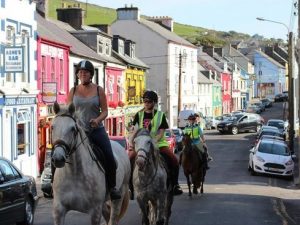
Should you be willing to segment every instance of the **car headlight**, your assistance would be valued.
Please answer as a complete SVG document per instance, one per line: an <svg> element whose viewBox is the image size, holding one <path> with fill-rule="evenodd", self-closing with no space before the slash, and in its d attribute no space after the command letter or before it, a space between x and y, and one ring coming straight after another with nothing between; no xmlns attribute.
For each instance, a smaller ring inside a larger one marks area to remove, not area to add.
<svg viewBox="0 0 300 225"><path fill-rule="evenodd" d="M293 160L291 159L289 160L284 164L288 166L293 164Z"/></svg>
<svg viewBox="0 0 300 225"><path fill-rule="evenodd" d="M256 156L256 159L261 162L265 162L265 161L262 157L258 156Z"/></svg>

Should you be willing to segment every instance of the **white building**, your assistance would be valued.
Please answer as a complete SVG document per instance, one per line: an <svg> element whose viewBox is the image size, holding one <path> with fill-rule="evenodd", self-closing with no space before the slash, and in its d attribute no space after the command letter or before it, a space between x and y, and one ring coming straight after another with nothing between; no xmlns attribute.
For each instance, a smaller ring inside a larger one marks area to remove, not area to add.
<svg viewBox="0 0 300 225"><path fill-rule="evenodd" d="M173 33L173 20L168 17L159 17L144 19L140 17L138 8L134 7L126 8L117 8L117 19L112 25L112 33L117 34L134 41L137 45L136 52L137 57L147 64L150 68L146 78L146 89L151 89L157 91L161 99L160 106L162 110L166 112L170 127L177 126L178 108L178 99L179 75L181 70L182 83L181 100L181 109L192 109L196 110L198 101L197 94L197 48L189 42Z"/></svg>
<svg viewBox="0 0 300 225"><path fill-rule="evenodd" d="M0 3L0 19L1 23L0 36L0 155L10 160L22 171L26 174L37 176L37 106L36 102L37 88L37 65L36 56L37 52L36 33L37 25L34 14L36 5L33 1L27 0L2 0Z"/></svg>

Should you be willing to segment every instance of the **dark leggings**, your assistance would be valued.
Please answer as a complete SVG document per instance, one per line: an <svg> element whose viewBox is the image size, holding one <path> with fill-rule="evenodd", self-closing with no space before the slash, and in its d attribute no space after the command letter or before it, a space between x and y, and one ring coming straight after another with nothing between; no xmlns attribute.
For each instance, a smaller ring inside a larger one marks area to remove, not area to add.
<svg viewBox="0 0 300 225"><path fill-rule="evenodd" d="M101 149L104 154L105 158L105 162L104 165L106 173L107 185L108 183L109 188L111 188L115 187L116 183L116 163L114 159L114 158L110 141L107 133L104 127L100 127L100 128L95 129L89 134L89 138L92 142L95 145Z"/></svg>

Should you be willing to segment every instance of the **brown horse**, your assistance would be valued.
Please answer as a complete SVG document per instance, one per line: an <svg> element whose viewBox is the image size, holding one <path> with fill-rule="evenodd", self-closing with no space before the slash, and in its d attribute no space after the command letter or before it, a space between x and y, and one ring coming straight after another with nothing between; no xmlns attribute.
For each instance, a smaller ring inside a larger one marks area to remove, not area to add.
<svg viewBox="0 0 300 225"><path fill-rule="evenodd" d="M198 194L198 188L200 188L200 192L203 193L203 185L206 172L206 170L202 161L201 159L200 161L198 150L196 146L192 144L192 140L188 134L184 134L183 137L183 150L180 157L180 163L182 166L186 177L189 190L189 196L192 196L191 187L191 182L193 185L193 192L194 194ZM190 180L191 177L192 183Z"/></svg>

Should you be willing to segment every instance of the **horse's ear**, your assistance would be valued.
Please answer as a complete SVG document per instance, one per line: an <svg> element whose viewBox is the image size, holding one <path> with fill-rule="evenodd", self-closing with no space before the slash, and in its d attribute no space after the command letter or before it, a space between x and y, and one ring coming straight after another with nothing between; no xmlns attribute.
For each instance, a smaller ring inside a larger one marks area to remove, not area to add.
<svg viewBox="0 0 300 225"><path fill-rule="evenodd" d="M55 101L53 107L53 111L54 109L55 114L58 114L60 110L60 107L58 103L56 102L58 101Z"/></svg>
<svg viewBox="0 0 300 225"><path fill-rule="evenodd" d="M68 110L71 115L73 115L75 112L75 107L73 103L73 102L69 104Z"/></svg>

